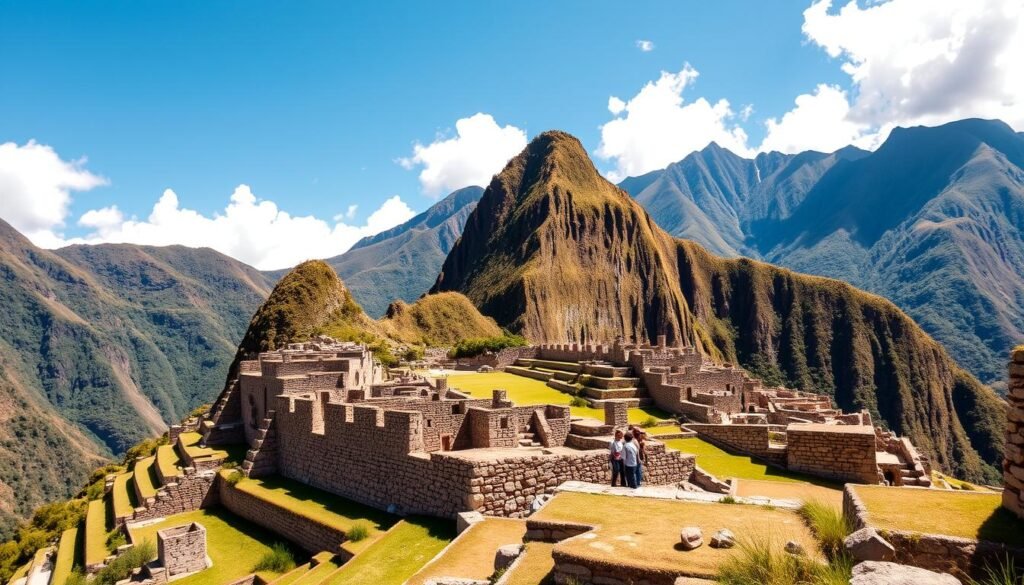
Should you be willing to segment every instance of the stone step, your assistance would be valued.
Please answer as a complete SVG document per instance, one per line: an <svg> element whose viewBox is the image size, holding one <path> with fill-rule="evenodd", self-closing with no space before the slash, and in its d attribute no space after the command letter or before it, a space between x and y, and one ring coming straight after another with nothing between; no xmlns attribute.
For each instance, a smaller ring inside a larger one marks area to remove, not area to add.
<svg viewBox="0 0 1024 585"><path fill-rule="evenodd" d="M635 388L640 385L640 379L635 377L601 377L584 375L580 378L580 382L586 386L601 389L626 389Z"/></svg>
<svg viewBox="0 0 1024 585"><path fill-rule="evenodd" d="M633 369L628 366L613 366L609 364L583 364L582 371L586 374L602 377L610 378L625 377L629 377L633 375Z"/></svg>
<svg viewBox="0 0 1024 585"><path fill-rule="evenodd" d="M537 359L523 359L518 361L522 361L523 367L537 367L549 370L557 370L575 373L583 371L581 365L577 363L565 362Z"/></svg>
<svg viewBox="0 0 1024 585"><path fill-rule="evenodd" d="M591 407L598 409L603 409L606 402L626 402L628 408L635 408L646 405L644 404L645 400L649 403L649 399L630 398L622 399L601 399L591 398L589 400Z"/></svg>
<svg viewBox="0 0 1024 585"><path fill-rule="evenodd" d="M505 372L541 381L547 381L551 377L550 373L542 371L534 370L528 368L515 366L509 366L505 368Z"/></svg>

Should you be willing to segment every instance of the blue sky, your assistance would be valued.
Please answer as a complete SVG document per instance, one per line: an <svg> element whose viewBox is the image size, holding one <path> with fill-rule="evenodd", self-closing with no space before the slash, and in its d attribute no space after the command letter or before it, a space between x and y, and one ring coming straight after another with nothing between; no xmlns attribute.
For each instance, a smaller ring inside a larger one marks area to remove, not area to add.
<svg viewBox="0 0 1024 585"><path fill-rule="evenodd" d="M554 127L576 134L612 178L679 158L695 146L671 144L672 136L649 138L638 124L626 142L669 143L651 156L630 154L630 146L602 146L602 126L613 119L608 98L616 96L627 102L662 73L681 74L686 63L700 75L675 79L683 102L728 100L727 130L741 129L750 153L765 143L767 119L782 120L798 96L825 98L816 88L827 85L855 110L862 88L841 65L883 59L824 26L817 36L803 32L810 2L516 2L372 2L1 2L0 10L0 143L47 145L59 159L104 180L87 188L55 187L68 192L65 218L50 228L64 239L86 236L92 228L76 223L86 211L115 206L124 217L146 218L165 189L174 189L179 205L207 216L223 212L229 196L240 184L294 216L313 215L327 222L358 204L346 222L356 225L396 194L412 210L421 211L435 201L418 177L424 165L400 165L399 160L413 155L413 146L455 136L455 122L481 112L530 136ZM880 119L849 121L826 147L871 140L890 122L940 119L949 112L903 113ZM683 116L675 133L697 144L716 135ZM1 192L0 217L18 216L18 197ZM805 146L799 139L787 141L789 151ZM653 43L653 50L640 50L640 39ZM839 20L838 6L822 11ZM1008 47L1022 36L1011 30Z"/></svg>

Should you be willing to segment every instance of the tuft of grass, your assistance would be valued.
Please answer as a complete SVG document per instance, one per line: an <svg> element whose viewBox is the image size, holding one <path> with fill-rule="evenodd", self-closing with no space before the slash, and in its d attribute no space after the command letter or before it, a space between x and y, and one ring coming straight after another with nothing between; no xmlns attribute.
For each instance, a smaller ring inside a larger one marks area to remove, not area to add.
<svg viewBox="0 0 1024 585"><path fill-rule="evenodd" d="M719 503L728 504L736 504L740 503L736 500L736 498L731 495L727 495L719 500Z"/></svg>
<svg viewBox="0 0 1024 585"><path fill-rule="evenodd" d="M364 540L369 536L369 528L364 522L356 522L346 533L347 539L353 542L358 542Z"/></svg>
<svg viewBox="0 0 1024 585"><path fill-rule="evenodd" d="M116 529L109 533L106 542L108 550L115 551L121 546L127 544L127 539L124 533L120 529Z"/></svg>
<svg viewBox="0 0 1024 585"><path fill-rule="evenodd" d="M588 407L589 403L586 399L581 396L573 396L568 404L573 407Z"/></svg>
<svg viewBox="0 0 1024 585"><path fill-rule="evenodd" d="M244 478L244 474L238 469L233 469L230 473L225 476L225 480L229 485L234 486L241 482Z"/></svg>
<svg viewBox="0 0 1024 585"><path fill-rule="evenodd" d="M832 506L819 500L808 500L799 508L799 513L807 523L817 538L822 551L829 560L841 560L845 555L844 540L852 531L852 527L842 513Z"/></svg>
<svg viewBox="0 0 1024 585"><path fill-rule="evenodd" d="M1024 568L1017 568L1013 559L1008 556L996 566L986 565L984 571L984 575L981 580L970 579L967 585L1019 585L1024 582Z"/></svg>
<svg viewBox="0 0 1024 585"><path fill-rule="evenodd" d="M853 565L845 561L834 564L826 565L803 556L796 556L785 553L782 545L767 536L757 539L743 539L738 543L736 553L725 560L720 567L717 582L723 585L848 585Z"/></svg>
<svg viewBox="0 0 1024 585"><path fill-rule="evenodd" d="M651 428L657 426L658 420L652 416L649 416L642 421L641 420L640 426L644 428Z"/></svg>
<svg viewBox="0 0 1024 585"><path fill-rule="evenodd" d="M277 541L260 559L253 568L253 572L269 571L277 573L284 573L293 569L296 565L294 557L290 549L283 543Z"/></svg>

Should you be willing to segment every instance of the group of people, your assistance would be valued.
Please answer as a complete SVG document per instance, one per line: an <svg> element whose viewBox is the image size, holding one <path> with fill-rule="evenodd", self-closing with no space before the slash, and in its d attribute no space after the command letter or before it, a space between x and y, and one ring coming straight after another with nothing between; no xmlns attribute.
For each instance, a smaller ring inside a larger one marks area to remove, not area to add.
<svg viewBox="0 0 1024 585"><path fill-rule="evenodd" d="M628 431L616 430L614 437L609 446L609 457L611 469L611 485L614 487L618 485L635 489L641 486L644 465L648 459L645 450L646 433L638 427L630 426Z"/></svg>

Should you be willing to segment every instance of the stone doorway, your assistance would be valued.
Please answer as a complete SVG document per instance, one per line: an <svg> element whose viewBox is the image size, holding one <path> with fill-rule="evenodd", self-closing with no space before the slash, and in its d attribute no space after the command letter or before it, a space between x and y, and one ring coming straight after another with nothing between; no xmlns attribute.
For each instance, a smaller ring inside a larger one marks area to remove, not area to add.
<svg viewBox="0 0 1024 585"><path fill-rule="evenodd" d="M452 451L452 435L441 435L441 451Z"/></svg>

